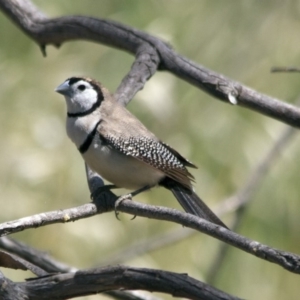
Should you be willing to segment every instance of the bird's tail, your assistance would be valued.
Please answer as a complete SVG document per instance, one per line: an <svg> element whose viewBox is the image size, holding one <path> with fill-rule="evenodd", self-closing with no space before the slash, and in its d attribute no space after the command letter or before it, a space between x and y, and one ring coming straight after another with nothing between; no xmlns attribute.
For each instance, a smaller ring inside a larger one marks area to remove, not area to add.
<svg viewBox="0 0 300 300"><path fill-rule="evenodd" d="M172 185L174 186L169 186L168 188L173 194L184 209L187 212L200 217L223 227L228 228L210 209L197 195L196 193L178 185Z"/></svg>

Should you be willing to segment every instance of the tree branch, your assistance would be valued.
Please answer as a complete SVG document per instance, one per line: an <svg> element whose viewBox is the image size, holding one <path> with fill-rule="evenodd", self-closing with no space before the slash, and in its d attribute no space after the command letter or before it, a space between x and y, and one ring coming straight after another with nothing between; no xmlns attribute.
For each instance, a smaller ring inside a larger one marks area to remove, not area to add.
<svg viewBox="0 0 300 300"><path fill-rule="evenodd" d="M82 39L96 42L124 50L136 55L142 51L146 51L147 57L142 76L130 75L125 80L117 91L117 96L121 96L121 103L128 103L129 99L140 89L148 78L152 75L156 68L155 63L159 64L159 69L168 71L217 98L228 103L233 103L251 109L295 127L300 127L300 109L294 106L260 93L224 76L195 63L177 53L161 40L146 33L113 21L96 18L79 16L67 16L49 19L43 14L28 0L0 0L0 9L9 17L28 35L40 45L43 50L47 44L59 45L67 41ZM127 82L135 83L134 88L128 92ZM143 73L147 69L147 65L150 60L151 69L149 72ZM134 66L131 70L134 74L136 69Z"/></svg>
<svg viewBox="0 0 300 300"><path fill-rule="evenodd" d="M142 255L149 252L157 250L175 243L187 238L196 233L195 231L184 228L176 228L171 231L161 234L142 240L140 240L132 244L125 248L118 250L110 255L106 257L102 257L98 265L113 265L123 263L129 260Z"/></svg>
<svg viewBox="0 0 300 300"><path fill-rule="evenodd" d="M130 71L116 91L115 97L125 106L139 90L143 88L146 81L155 73L157 69L166 70L217 98L223 101L245 107L279 120L295 127L300 127L300 109L293 106L257 92L237 82L197 64L178 54L168 45L159 39L139 30L108 20L79 16L71 16L49 19L42 13L28 0L0 0L0 7L25 33L39 44L44 55L46 55L46 45L51 44L58 46L64 42L79 39L83 39L100 43L127 51L135 55L135 60ZM70 297L69 293L78 293L75 295L85 295L87 283L94 294L100 290L99 280L104 280L108 287L102 283L101 287L105 290L111 288L140 288L167 292L177 296L187 297L180 285L182 281L189 283L187 290L192 299L199 299L199 295L193 294L193 289L197 284L197 293L199 282L186 276L161 271L123 267L90 270L39 278L23 284L16 284L7 280L0 274L0 287L7 286L6 292L11 288L14 292L14 300L25 290L36 294L33 299L42 299L46 294L48 299L51 291L51 295L60 292L59 297ZM134 202L124 201L118 206L118 210L132 214L150 218L174 222L207 234L259 257L277 264L294 273L300 273L300 259L297 255L275 249L251 240L194 216L170 209L141 204ZM49 212L10 222L0 225L0 236L53 223L74 221L83 218L113 210L117 196L109 191L97 198L95 202L66 210ZM104 184L100 177L87 170L89 186L92 192L96 191L95 187ZM220 299L220 294L211 296L202 294L203 299ZM44 293L38 297L36 288ZM238 205L244 206L240 199ZM164 286L159 286L162 281ZM0 288L0 296L3 291ZM222 299L226 299L222 293ZM22 254L26 253L25 248ZM137 282L138 277L141 281Z"/></svg>
<svg viewBox="0 0 300 300"><path fill-rule="evenodd" d="M13 257L16 261L16 263L24 266L20 269L28 269L35 274L39 276L53 275L53 273L62 273L75 272L79 270L67 265L55 259L46 253L31 247L23 243L17 241L8 237L2 237L0 240L0 248L5 250L14 255ZM150 296L145 297L141 292L137 291L132 292L118 291L111 290L102 293L115 299L122 300L161 300L158 298L153 296L149 297ZM13 291L8 291L0 288L0 299L7 299L2 297L8 292L12 292L7 297L8 300L15 299L16 292L15 289L20 290L19 287L8 280L6 281L12 283ZM1 262L1 250L0 253L0 265L5 266ZM8 263L6 268L13 268ZM28 295L24 295L24 299L28 299ZM87 288L87 292L89 291Z"/></svg>
<svg viewBox="0 0 300 300"><path fill-rule="evenodd" d="M211 300L238 300L239 298L229 295L192 278L185 274L179 274L171 272L142 268L135 268L124 266L117 266L115 267L108 267L70 273L60 274L32 279L23 283L15 283L5 278L0 272L0 293L1 299L12 299L16 300L23 299L38 300L47 299L63 299L81 296L101 293L110 290L124 289L129 290L146 290L152 292L160 292L170 294L176 297L181 297L198 300L200 299ZM13 294L13 298L8 297Z"/></svg>
<svg viewBox="0 0 300 300"><path fill-rule="evenodd" d="M151 219L162 220L176 223L196 230L218 239L222 241L260 258L279 265L293 273L300 273L300 258L298 255L276 249L252 240L195 216L172 209L163 207L144 204L128 200L124 200L118 206L118 210L136 216L146 217ZM95 203L90 203L74 208L44 213L35 215L6 223L0 224L0 236L21 231L28 228L35 228L55 223L63 223L73 221L112 210L114 210L114 205L115 201L109 201L105 198L98 197Z"/></svg>

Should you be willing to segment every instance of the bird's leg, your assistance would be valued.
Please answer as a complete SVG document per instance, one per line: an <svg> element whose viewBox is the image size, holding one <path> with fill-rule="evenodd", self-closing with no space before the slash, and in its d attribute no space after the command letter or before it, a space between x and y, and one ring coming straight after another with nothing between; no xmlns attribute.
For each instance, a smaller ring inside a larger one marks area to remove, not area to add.
<svg viewBox="0 0 300 300"><path fill-rule="evenodd" d="M115 202L115 215L118 220L119 220L118 214L119 214L117 209L121 202L123 202L125 200L132 200L132 196L133 197L137 195L142 192L146 191L152 188L154 186L152 186L147 185L143 187L134 191L131 193L123 195ZM135 219L135 214L131 220Z"/></svg>
<svg viewBox="0 0 300 300"><path fill-rule="evenodd" d="M112 189L120 188L118 187L117 186L112 184L107 184L109 185L104 185L100 187L99 187L94 191L90 194L90 197L92 201L97 198L97 197L103 193L104 193L111 190Z"/></svg>

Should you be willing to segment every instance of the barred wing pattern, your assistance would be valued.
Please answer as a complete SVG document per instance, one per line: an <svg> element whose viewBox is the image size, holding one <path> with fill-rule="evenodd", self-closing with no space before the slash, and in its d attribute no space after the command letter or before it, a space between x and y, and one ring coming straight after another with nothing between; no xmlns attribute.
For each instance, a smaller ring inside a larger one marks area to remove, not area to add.
<svg viewBox="0 0 300 300"><path fill-rule="evenodd" d="M159 141L156 141L150 138L139 136L132 136L127 139L120 137L115 137L107 135L102 135L102 139L104 138L107 144L112 146L115 149L126 155L131 156L165 173L169 177L178 182L190 190L192 189L191 183L194 179L193 175L189 173L185 166L196 167L169 146Z"/></svg>

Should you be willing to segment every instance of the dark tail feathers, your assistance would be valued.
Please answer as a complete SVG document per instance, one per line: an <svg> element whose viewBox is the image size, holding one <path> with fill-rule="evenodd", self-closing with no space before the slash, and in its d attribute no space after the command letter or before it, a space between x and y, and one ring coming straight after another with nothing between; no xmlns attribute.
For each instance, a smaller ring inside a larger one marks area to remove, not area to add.
<svg viewBox="0 0 300 300"><path fill-rule="evenodd" d="M172 185L174 186L169 186L167 187L174 195L185 211L194 215L198 216L211 222L226 228L228 228L210 209L197 195L196 193L178 185Z"/></svg>

